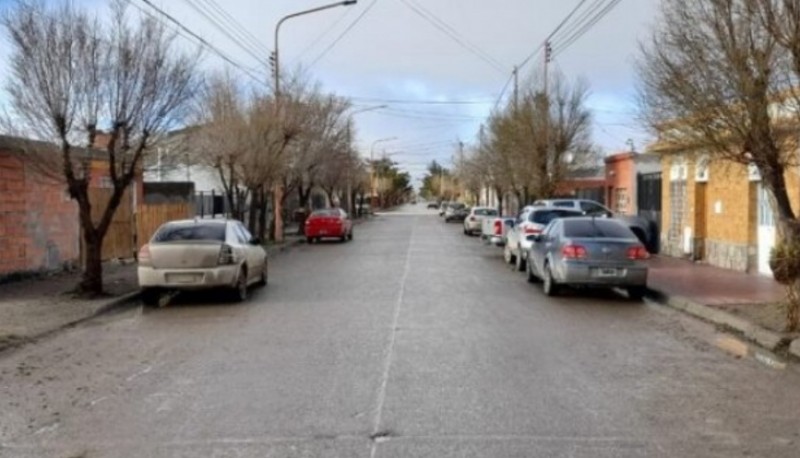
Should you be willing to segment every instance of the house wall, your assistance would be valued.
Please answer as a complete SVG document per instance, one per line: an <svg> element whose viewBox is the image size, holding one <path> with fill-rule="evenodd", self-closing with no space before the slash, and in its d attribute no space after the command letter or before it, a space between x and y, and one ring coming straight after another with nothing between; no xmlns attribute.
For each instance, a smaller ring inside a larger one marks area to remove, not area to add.
<svg viewBox="0 0 800 458"><path fill-rule="evenodd" d="M710 163L706 195L706 206L702 211L707 222L704 258L709 264L740 271L748 271L756 265L755 257L757 253L757 204L757 183L749 180L746 166L725 161L715 160Z"/></svg>
<svg viewBox="0 0 800 458"><path fill-rule="evenodd" d="M79 256L79 229L77 205L67 197L63 183L42 177L28 166L16 154L0 151L0 278L11 273L55 270L77 263Z"/></svg>
<svg viewBox="0 0 800 458"><path fill-rule="evenodd" d="M622 153L606 158L606 177L608 181L608 187L606 195L606 201L609 207L619 213L629 215L636 214L635 195L636 197L636 165L634 161L635 153Z"/></svg>

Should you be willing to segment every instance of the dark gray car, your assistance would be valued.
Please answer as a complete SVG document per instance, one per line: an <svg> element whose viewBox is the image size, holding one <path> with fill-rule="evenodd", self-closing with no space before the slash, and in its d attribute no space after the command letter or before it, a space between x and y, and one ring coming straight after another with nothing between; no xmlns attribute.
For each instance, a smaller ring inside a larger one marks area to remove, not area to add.
<svg viewBox="0 0 800 458"><path fill-rule="evenodd" d="M648 269L646 261L649 257L649 253L634 233L623 223L613 219L589 217L558 219L551 222L542 234L531 236L533 243L528 255L527 274L529 282L543 281L545 294L552 296L563 286L625 287L632 299L640 300L646 291Z"/></svg>

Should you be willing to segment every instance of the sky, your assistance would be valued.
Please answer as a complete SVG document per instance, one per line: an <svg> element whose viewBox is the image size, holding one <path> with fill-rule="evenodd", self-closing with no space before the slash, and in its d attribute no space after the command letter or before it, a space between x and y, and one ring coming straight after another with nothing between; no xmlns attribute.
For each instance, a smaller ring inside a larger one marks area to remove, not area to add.
<svg viewBox="0 0 800 458"><path fill-rule="evenodd" d="M435 159L450 167L459 141L471 144L505 87L503 102L512 94L508 83L513 68L529 57L582 0L360 0L353 6L342 6L287 20L280 30L280 55L283 69L303 69L308 77L320 83L325 90L352 98L358 148L366 158L374 146L375 155L388 154L418 182L424 174L426 164ZM635 60L639 41L645 38L656 19L658 0L623 0L570 45L570 33L594 4L606 5L614 0L583 0L583 5L553 39L554 59L549 69L562 72L567 78L584 78L590 85L589 105L594 114L593 139L607 153L628 149L629 138L639 151L647 145L648 135L635 119ZM323 0L149 0L241 66L250 69L249 74L234 68L232 72L251 84L261 84L260 78L268 78L265 62L274 45L274 27L281 17L329 3ZM520 69L520 85L543 72L543 57L541 51ZM209 50L202 65L208 69L221 69L231 65ZM205 11L219 23L224 16L227 33L238 39L231 39L199 11ZM90 8L103 8L109 0L73 0ZM8 40L0 37L0 64L8 60ZM144 0L129 0L134 5L154 13ZM0 11L12 1L0 0ZM0 107L5 102L0 91Z"/></svg>

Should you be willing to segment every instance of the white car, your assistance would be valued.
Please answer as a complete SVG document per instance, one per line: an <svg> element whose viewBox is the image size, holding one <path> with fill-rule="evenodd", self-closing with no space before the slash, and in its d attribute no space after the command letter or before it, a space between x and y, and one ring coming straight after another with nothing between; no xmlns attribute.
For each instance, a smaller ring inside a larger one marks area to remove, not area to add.
<svg viewBox="0 0 800 458"><path fill-rule="evenodd" d="M171 221L160 227L149 242L140 249L138 260L138 279L145 305L157 305L164 292L218 288L228 289L234 300L240 302L246 300L250 285L266 285L268 273L267 255L259 239L253 237L241 222L233 220L200 220Z"/></svg>
<svg viewBox="0 0 800 458"><path fill-rule="evenodd" d="M492 218L497 216L498 214L496 209L487 207L473 207L470 211L469 215L465 218L463 225L465 235L471 235L477 232L481 232L482 222L487 218Z"/></svg>
<svg viewBox="0 0 800 458"><path fill-rule="evenodd" d="M520 212L513 227L509 229L506 235L506 243L504 249L504 258L507 263L515 265L517 271L522 272L526 270L527 254L534 244L530 236L540 234L551 221L558 218L583 216L583 212L578 210L563 208L537 207L527 206Z"/></svg>

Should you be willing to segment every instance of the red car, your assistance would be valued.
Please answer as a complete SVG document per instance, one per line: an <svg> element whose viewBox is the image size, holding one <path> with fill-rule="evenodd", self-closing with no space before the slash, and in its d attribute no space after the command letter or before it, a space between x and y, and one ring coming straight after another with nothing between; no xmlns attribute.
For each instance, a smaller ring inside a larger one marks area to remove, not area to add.
<svg viewBox="0 0 800 458"><path fill-rule="evenodd" d="M339 208L333 208L331 209L317 210L311 213L305 224L305 234L309 244L324 238L338 238L343 242L353 239L353 226L352 221L348 214Z"/></svg>

